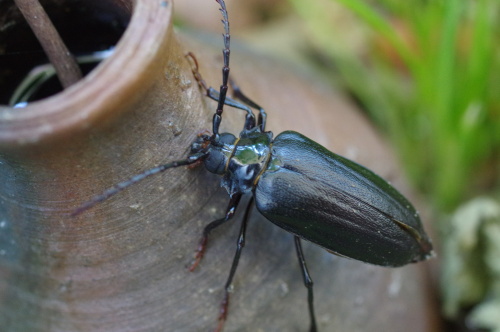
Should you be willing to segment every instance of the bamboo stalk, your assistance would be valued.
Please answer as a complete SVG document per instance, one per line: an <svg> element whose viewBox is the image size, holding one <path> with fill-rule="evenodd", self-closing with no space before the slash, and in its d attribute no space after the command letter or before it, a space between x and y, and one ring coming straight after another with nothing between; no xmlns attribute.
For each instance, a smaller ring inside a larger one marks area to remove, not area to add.
<svg viewBox="0 0 500 332"><path fill-rule="evenodd" d="M56 71L58 77L63 87L66 88L73 84L82 78L82 73L75 59L70 53L50 19L38 0L15 0L16 4L30 26L32 30L42 46L49 59Z"/></svg>

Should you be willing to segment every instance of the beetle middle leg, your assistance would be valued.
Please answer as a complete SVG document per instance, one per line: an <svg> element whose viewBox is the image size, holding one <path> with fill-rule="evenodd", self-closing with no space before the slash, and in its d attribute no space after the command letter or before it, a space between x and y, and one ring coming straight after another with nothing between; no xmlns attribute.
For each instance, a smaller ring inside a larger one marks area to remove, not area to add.
<svg viewBox="0 0 500 332"><path fill-rule="evenodd" d="M313 282L309 274L306 264L302 249L301 242L300 238L298 236L294 236L295 244L296 248L297 256L299 260L299 264L303 275L304 283L307 289L308 293L308 306L310 317L310 332L316 332L317 330L316 322L313 303L314 298L313 295Z"/></svg>
<svg viewBox="0 0 500 332"><path fill-rule="evenodd" d="M188 267L189 271L194 271L199 264L205 253L208 241L208 237L211 231L223 224L232 218L240 201L242 194L234 194L230 199L226 212L225 217L211 222L204 228L195 256L193 263Z"/></svg>

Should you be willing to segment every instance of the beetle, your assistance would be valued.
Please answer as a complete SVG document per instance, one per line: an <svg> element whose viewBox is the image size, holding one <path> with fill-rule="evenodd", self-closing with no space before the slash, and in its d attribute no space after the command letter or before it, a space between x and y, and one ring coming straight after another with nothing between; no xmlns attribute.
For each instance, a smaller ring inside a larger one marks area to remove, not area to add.
<svg viewBox="0 0 500 332"><path fill-rule="evenodd" d="M244 194L253 194L243 217L236 251L225 287L225 293L220 309L216 331L222 330L228 312L230 288L245 241L245 233L250 209L254 205L265 218L293 235L299 263L307 290L311 332L317 331L313 299L313 283L307 268L301 245L302 239L313 243L335 254L372 264L389 267L397 267L429 258L433 254L431 241L424 230L418 213L408 200L386 181L365 167L332 152L302 134L292 131L286 131L273 138L273 133L265 130L267 115L264 109L245 95L237 85L229 79L230 40L228 15L224 0L216 0L220 6L224 28L222 83L219 91L207 86L198 70L198 64L195 56L189 52L186 57L191 61L193 75L208 97L218 102L212 121L212 134L202 134L192 143L190 155L185 159L154 167L112 187L74 210L72 215L77 215L147 177L177 167L202 163L209 172L222 176L221 184L228 192L230 200L224 217L210 223L204 228L194 260L189 269L194 270L204 255L210 232L232 218ZM238 137L230 133L219 133L224 104L247 112L243 128ZM234 99L226 97L229 85L233 87ZM258 118L254 114L252 109L258 110Z"/></svg>

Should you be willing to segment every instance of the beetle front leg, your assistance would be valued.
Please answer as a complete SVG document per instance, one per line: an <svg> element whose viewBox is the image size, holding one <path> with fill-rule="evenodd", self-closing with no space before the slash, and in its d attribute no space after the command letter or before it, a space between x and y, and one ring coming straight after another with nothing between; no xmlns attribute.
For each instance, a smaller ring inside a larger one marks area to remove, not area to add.
<svg viewBox="0 0 500 332"><path fill-rule="evenodd" d="M244 94L243 93L238 85L231 79L230 80L230 84L233 90L234 96L236 98L240 100L247 105L256 109L259 111L257 126L261 126L261 131L265 131L266 122L267 118L267 115L264 109L259 105L253 101Z"/></svg>
<svg viewBox="0 0 500 332"><path fill-rule="evenodd" d="M221 332L224 324L227 318L232 281L233 279L238 265L242 250L245 245L246 226L247 226L250 211L254 201L253 195L247 206L240 230L237 242L237 247L228 278L225 285L225 292L224 297L221 303L220 308L218 320L218 325L215 332Z"/></svg>
<svg viewBox="0 0 500 332"><path fill-rule="evenodd" d="M191 59L191 68L193 75L201 88L205 91L206 96L220 103L221 95L219 92L212 87L209 87L206 82L203 78L199 71L199 67L198 62L194 54L189 51L185 56L186 58ZM246 111L247 113L244 129L248 130L255 127L255 116L250 108L246 105L239 103L228 97L223 96L224 104L232 107ZM215 125L218 129L220 123ZM261 119L261 115L259 113L259 119ZM257 105L259 109L261 107ZM216 120L220 122L220 119Z"/></svg>
<svg viewBox="0 0 500 332"><path fill-rule="evenodd" d="M244 130L248 130L253 128L256 124L255 120L255 116L252 111L251 108L243 104L239 103L232 99L226 96L225 101L225 105L227 105L247 112L246 118L244 126ZM206 90L206 95L210 98L216 101L219 100L220 96L219 92L214 89L214 88L211 87ZM259 120L260 118L260 112L259 114Z"/></svg>
<svg viewBox="0 0 500 332"><path fill-rule="evenodd" d="M195 256L193 263L188 268L190 272L194 271L199 264L204 255L207 246L209 233L214 229L225 223L233 217L242 196L242 194L234 194L230 199L226 212L225 217L211 222L204 228Z"/></svg>
<svg viewBox="0 0 500 332"><path fill-rule="evenodd" d="M303 253L301 244L299 236L294 236L295 244L300 267L303 275L304 283L308 291L308 305L310 317L310 332L317 332L316 322L313 303L314 298L313 297L313 282L310 276L308 271Z"/></svg>

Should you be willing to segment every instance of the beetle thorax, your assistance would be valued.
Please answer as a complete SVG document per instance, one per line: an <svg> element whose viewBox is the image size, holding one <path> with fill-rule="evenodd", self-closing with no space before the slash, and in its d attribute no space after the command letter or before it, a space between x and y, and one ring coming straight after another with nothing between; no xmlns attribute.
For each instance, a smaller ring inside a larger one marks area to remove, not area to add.
<svg viewBox="0 0 500 332"><path fill-rule="evenodd" d="M232 147L231 155L226 161L221 186L225 187L230 195L237 193L248 193L256 184L260 175L265 168L271 155L272 132L261 132L257 127L253 129L243 131ZM227 151L227 147L219 150Z"/></svg>

